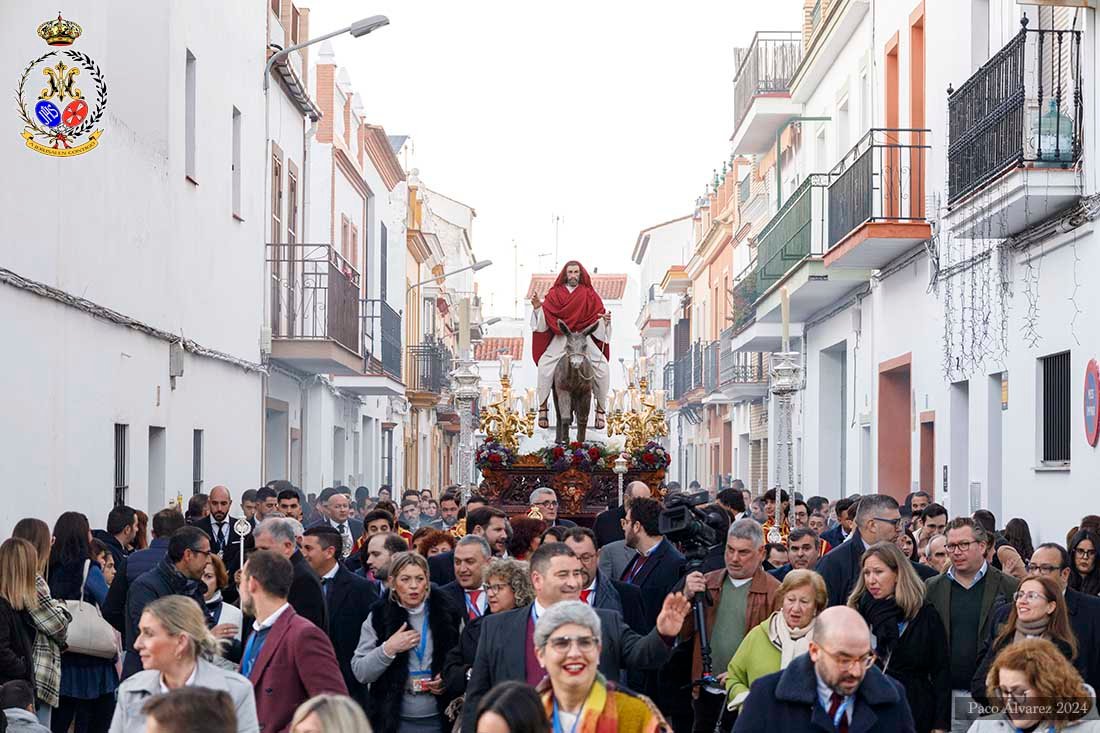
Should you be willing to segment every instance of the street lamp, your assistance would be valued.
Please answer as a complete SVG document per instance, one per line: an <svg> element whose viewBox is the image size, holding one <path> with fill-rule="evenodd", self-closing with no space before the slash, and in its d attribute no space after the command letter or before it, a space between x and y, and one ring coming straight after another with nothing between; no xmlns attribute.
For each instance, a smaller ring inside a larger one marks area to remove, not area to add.
<svg viewBox="0 0 1100 733"><path fill-rule="evenodd" d="M409 286L408 290L410 291L419 287L456 274L469 270L478 271L492 265L492 260L481 260L471 264L443 274L438 276L427 279Z"/></svg>

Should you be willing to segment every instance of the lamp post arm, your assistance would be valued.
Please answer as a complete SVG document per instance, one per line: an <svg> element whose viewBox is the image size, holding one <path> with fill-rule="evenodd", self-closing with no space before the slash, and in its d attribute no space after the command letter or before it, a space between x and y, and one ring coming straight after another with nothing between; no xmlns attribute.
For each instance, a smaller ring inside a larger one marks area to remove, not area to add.
<svg viewBox="0 0 1100 733"><path fill-rule="evenodd" d="M278 51L269 58L265 66L263 84L264 92L269 88L269 81L271 69L277 61L295 51L311 45L349 32L352 26L347 26L342 28L291 46Z"/></svg>
<svg viewBox="0 0 1100 733"><path fill-rule="evenodd" d="M436 277L432 277L414 284L408 287L408 291L411 291L423 285L425 285L474 268L473 264L448 272L444 273Z"/></svg>

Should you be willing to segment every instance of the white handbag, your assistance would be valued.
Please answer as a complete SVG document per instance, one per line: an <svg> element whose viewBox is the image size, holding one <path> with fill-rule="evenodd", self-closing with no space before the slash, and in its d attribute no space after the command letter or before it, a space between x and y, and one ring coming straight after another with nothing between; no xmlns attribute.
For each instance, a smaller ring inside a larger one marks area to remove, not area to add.
<svg viewBox="0 0 1100 733"><path fill-rule="evenodd" d="M80 600L64 600L65 605L71 616L71 621L68 627L66 638L67 646L66 651L106 659L113 659L118 653L115 630L102 616L97 605L84 601L84 592L91 561L86 559L83 571Z"/></svg>

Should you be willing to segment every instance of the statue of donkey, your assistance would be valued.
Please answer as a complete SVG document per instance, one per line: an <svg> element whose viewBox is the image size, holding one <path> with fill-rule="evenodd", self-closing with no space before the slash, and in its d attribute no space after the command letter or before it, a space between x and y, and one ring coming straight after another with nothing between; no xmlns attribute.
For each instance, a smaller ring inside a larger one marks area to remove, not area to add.
<svg viewBox="0 0 1100 733"><path fill-rule="evenodd" d="M593 396L594 372L587 355L587 345L590 335L597 329L597 322L579 332L572 332L562 320L558 320L558 326L561 333L566 336L565 357L558 362L553 375L553 394L557 424L556 439L559 443L569 441L569 429L575 418L577 428L576 441L584 441Z"/></svg>

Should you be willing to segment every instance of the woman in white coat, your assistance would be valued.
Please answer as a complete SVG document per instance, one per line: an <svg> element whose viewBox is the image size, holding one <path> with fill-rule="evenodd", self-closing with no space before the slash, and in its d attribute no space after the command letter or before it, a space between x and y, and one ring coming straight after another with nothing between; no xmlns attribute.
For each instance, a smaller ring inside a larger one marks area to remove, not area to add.
<svg viewBox="0 0 1100 733"><path fill-rule="evenodd" d="M203 612L191 598L180 596L166 596L148 605L141 616L135 648L141 657L144 670L129 678L119 687L116 706L110 729L110 733L142 733L147 729L143 706L148 699L163 692L183 687L203 687L228 692L235 708L238 733L258 733L259 729L252 686L247 678L214 665L208 660L218 653L219 643L207 628Z"/></svg>

